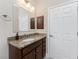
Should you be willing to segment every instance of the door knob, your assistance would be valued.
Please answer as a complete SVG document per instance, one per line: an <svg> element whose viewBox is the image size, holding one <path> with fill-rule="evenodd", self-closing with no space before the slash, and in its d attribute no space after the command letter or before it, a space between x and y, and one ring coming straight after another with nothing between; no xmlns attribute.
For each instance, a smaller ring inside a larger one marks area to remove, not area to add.
<svg viewBox="0 0 79 59"><path fill-rule="evenodd" d="M49 37L53 37L53 35L49 35Z"/></svg>

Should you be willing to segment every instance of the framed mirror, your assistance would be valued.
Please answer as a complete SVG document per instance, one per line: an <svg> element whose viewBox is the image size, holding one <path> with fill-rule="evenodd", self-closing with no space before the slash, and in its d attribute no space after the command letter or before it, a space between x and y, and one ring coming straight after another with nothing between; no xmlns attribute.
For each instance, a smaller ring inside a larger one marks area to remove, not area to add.
<svg viewBox="0 0 79 59"><path fill-rule="evenodd" d="M22 8L23 7L18 7L14 6L13 13L13 32L22 32L29 31L29 21L30 15L29 14L30 12Z"/></svg>

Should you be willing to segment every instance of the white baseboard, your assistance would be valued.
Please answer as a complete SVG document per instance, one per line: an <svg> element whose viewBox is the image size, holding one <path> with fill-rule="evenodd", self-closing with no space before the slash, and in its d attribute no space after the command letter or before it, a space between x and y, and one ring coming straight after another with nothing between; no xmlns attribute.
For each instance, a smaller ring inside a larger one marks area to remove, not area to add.
<svg viewBox="0 0 79 59"><path fill-rule="evenodd" d="M46 52L46 57L43 59L54 59L51 57L49 57L51 56L47 53Z"/></svg>

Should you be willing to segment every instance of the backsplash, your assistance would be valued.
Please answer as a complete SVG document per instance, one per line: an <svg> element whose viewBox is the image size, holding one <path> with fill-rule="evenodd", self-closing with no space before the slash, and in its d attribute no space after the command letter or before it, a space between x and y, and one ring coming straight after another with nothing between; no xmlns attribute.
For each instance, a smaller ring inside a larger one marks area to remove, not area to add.
<svg viewBox="0 0 79 59"><path fill-rule="evenodd" d="M44 34L46 33L30 33L32 34L27 34L19 35L19 39L22 39L34 36L37 35ZM14 37L8 37L9 42L11 39L11 41L16 39L16 36L12 36Z"/></svg>

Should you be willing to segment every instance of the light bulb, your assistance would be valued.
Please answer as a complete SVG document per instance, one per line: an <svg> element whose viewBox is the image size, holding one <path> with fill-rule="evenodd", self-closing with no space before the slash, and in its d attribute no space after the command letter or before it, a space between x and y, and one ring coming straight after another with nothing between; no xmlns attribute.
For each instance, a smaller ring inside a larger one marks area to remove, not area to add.
<svg viewBox="0 0 79 59"><path fill-rule="evenodd" d="M26 6L27 7L29 8L31 5L30 3L27 3Z"/></svg>
<svg viewBox="0 0 79 59"><path fill-rule="evenodd" d="M18 1L22 4L24 4L26 2L23 0Z"/></svg>
<svg viewBox="0 0 79 59"><path fill-rule="evenodd" d="M34 10L35 9L32 5L31 9Z"/></svg>
<svg viewBox="0 0 79 59"><path fill-rule="evenodd" d="M31 9L31 12L33 12L35 8L33 6L29 9Z"/></svg>

